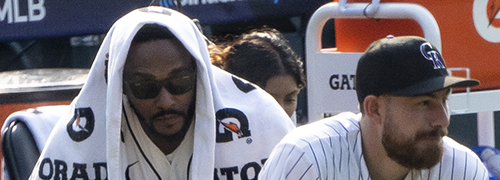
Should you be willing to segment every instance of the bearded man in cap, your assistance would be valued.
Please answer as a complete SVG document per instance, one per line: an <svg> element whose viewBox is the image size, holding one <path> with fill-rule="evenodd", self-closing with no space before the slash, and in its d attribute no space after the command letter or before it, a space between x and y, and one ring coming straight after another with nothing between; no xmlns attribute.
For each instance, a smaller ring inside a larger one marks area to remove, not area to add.
<svg viewBox="0 0 500 180"><path fill-rule="evenodd" d="M468 87L478 85L480 81L449 76L443 59L438 50L424 38L412 36L393 37L389 36L371 43L359 61L356 72L356 89L361 114L346 112L298 128L290 133L276 146L261 172L259 179L320 179L324 180L359 179L388 180L415 179L488 179L488 171L477 156L468 148L447 137L450 115L447 102L452 87Z"/></svg>

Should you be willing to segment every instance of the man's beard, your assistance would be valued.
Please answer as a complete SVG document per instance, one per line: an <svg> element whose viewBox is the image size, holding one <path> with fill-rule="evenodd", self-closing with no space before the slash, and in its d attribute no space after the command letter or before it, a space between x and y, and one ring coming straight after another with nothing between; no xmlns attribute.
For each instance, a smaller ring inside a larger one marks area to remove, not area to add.
<svg viewBox="0 0 500 180"><path fill-rule="evenodd" d="M154 136L157 137L161 137L164 141L171 142L178 142L183 140L185 135L187 132L192 121L192 118L191 118L184 114L183 117L184 121L183 126L179 131L173 134L170 134L170 135L158 132L155 127L154 121L149 121L152 122L152 123L145 126L143 124L143 127L148 128L150 133Z"/></svg>
<svg viewBox="0 0 500 180"><path fill-rule="evenodd" d="M144 117L139 114L131 104L131 106L134 110L143 128L147 128L146 132L149 132L149 134L155 137L159 137L165 141L168 142L179 142L183 140L193 120L194 113L195 109L194 103L192 103L189 108L187 113L179 112L181 111L171 110L165 110L160 112L155 115L150 119L155 119L155 117L159 117L164 115L167 114L172 114L172 113L181 115L182 116L184 120L183 126L178 132L169 135L162 133L159 132L155 129L154 120L146 121ZM152 122L150 123L147 122Z"/></svg>
<svg viewBox="0 0 500 180"><path fill-rule="evenodd" d="M433 144L423 148L419 148L418 143L428 138L436 138L437 136L442 137L447 134L447 130L442 128L436 128L429 132L425 132L419 131L414 138L406 137L398 132L397 126L394 126L394 120L389 112L387 119L384 124L384 128L383 132L382 143L388 156L395 161L403 166L407 168L414 169L427 169L432 167L437 164L441 160L443 153L443 147L442 142L437 144Z"/></svg>

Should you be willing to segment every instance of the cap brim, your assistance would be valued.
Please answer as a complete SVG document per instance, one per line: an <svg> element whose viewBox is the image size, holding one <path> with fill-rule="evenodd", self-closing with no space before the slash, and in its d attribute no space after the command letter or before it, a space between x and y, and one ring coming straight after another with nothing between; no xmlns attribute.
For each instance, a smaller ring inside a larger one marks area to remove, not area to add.
<svg viewBox="0 0 500 180"><path fill-rule="evenodd" d="M471 87L479 85L479 81L474 79L467 79L459 77L449 76L438 76L440 77L435 77L421 82L402 89L398 90L394 92L388 93L389 94L397 96L416 96L436 91L442 89L446 88L461 87Z"/></svg>

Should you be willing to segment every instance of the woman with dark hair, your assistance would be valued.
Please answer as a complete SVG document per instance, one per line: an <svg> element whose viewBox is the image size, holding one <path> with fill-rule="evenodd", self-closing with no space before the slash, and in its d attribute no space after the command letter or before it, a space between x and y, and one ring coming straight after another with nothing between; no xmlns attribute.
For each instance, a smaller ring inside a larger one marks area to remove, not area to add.
<svg viewBox="0 0 500 180"><path fill-rule="evenodd" d="M299 56L293 51L284 37L277 29L265 28L256 29L242 35L222 50L217 51L217 47L213 45L209 46L212 51L212 63L233 74L249 81L261 87L274 97L283 108L289 116L293 115L297 106L297 97L301 89L305 87L306 83L302 62Z"/></svg>

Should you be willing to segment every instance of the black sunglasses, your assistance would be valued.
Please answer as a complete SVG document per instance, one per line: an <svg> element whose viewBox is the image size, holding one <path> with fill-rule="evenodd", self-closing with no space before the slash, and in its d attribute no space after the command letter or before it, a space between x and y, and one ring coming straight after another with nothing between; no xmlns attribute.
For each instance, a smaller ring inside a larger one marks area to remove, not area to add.
<svg viewBox="0 0 500 180"><path fill-rule="evenodd" d="M151 99L157 97L160 92L163 86L170 94L175 95L180 95L186 93L194 88L195 84L196 77L196 73L194 72L187 72L168 78L159 81L153 80L149 80L138 82L133 83L129 83L125 81L129 86L134 96L139 99Z"/></svg>

